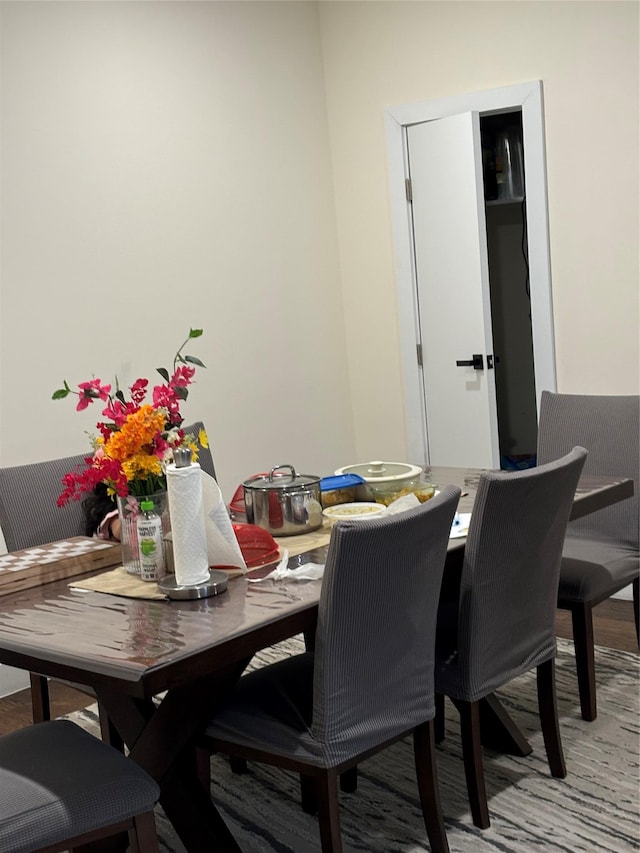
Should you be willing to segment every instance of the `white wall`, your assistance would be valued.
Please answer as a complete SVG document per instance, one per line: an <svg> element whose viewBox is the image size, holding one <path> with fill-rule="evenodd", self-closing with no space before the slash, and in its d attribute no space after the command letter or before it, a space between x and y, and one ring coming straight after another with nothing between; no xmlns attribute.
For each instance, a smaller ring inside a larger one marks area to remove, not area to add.
<svg viewBox="0 0 640 853"><path fill-rule="evenodd" d="M204 327L205 335L186 349L206 362L183 410L186 420L204 419L209 432L221 486L228 500L241 479L276 464L291 463L302 472L323 475L354 460L355 448L348 377L322 64L315 3L55 2L1 3L2 279L0 289L0 465L15 464L83 451L100 413L97 405L78 415L71 400L51 402L51 394L65 378L73 385L94 375L108 381L117 373L122 385L170 364L189 327Z"/></svg>
<svg viewBox="0 0 640 853"><path fill-rule="evenodd" d="M328 2L319 4L348 345L358 453L359 458L402 457L405 451L402 383L396 316L393 252L388 194L384 112L387 107L540 79L544 82L552 276L559 391L582 393L639 393L639 231L638 3L632 2Z"/></svg>

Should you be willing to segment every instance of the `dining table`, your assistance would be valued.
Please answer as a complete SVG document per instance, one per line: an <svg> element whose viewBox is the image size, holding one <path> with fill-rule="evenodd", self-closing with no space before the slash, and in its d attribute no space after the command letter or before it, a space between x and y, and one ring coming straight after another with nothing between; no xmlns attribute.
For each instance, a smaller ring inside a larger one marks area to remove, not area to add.
<svg viewBox="0 0 640 853"><path fill-rule="evenodd" d="M268 579L253 584L249 578L267 574L273 566L268 565L230 579L224 593L203 599L143 599L78 588L78 578L56 581L0 596L0 663L47 676L90 686L126 744L130 757L141 765L161 785L160 803L188 853L240 850L211 798L197 779L196 750L197 740L257 651L300 634L313 638L322 580ZM584 477L578 484L571 517L575 519L633 495L632 479ZM462 489L459 512L471 512L481 470L432 466L425 469L426 478L440 486L453 482ZM511 720L503 719L504 709L489 705L484 716L497 724L488 727L487 742L526 753L528 745ZM464 552L464 536L449 541L445 574L454 575ZM290 567L307 560L323 562L331 530L325 530L325 542L291 558ZM279 540L280 547L295 546L296 535Z"/></svg>

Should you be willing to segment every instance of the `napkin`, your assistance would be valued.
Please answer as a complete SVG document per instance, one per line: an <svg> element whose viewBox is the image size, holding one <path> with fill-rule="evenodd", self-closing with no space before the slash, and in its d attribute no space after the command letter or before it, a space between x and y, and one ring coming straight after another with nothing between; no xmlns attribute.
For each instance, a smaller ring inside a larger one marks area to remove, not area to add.
<svg viewBox="0 0 640 853"><path fill-rule="evenodd" d="M201 472L200 464L196 463L189 466L180 468L172 464L168 465L166 471L173 550L174 567L176 583L181 586L193 586L209 580L209 570Z"/></svg>
<svg viewBox="0 0 640 853"><path fill-rule="evenodd" d="M223 499L222 493L215 479L202 470L202 485L203 503L205 510L205 526L208 562L209 566L231 567L236 568L244 573L247 569L233 526Z"/></svg>
<svg viewBox="0 0 640 853"><path fill-rule="evenodd" d="M268 580L316 580L323 577L324 569L324 564L320 564L309 562L295 569L288 569L289 552L285 548L281 561L273 571L263 577L246 579L251 583L258 583Z"/></svg>
<svg viewBox="0 0 640 853"><path fill-rule="evenodd" d="M451 527L450 538L455 538L466 537L468 534L468 530L471 517L471 513L456 513Z"/></svg>

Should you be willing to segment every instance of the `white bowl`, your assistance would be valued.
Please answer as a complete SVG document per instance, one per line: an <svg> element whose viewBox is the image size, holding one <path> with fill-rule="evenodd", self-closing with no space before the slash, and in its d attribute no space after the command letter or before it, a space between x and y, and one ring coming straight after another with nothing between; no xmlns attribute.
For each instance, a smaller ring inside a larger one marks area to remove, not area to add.
<svg viewBox="0 0 640 853"><path fill-rule="evenodd" d="M357 521L378 518L386 511L386 507L379 503L369 502L355 502L336 505L323 509L323 515L329 520L331 524L342 520Z"/></svg>

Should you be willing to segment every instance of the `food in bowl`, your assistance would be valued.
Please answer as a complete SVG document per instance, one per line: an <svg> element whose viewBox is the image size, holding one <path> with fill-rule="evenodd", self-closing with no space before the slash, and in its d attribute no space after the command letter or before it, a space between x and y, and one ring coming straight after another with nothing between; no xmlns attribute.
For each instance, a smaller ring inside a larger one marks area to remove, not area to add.
<svg viewBox="0 0 640 853"><path fill-rule="evenodd" d="M436 492L436 485L424 482L412 482L408 484L404 484L401 488L396 486L396 490L390 490L385 483L385 488L371 485L369 487L375 501L385 506L387 506L397 499L405 495L413 493L422 504L432 498Z"/></svg>
<svg viewBox="0 0 640 853"><path fill-rule="evenodd" d="M326 508L322 513L332 524L338 521L345 520L358 520L369 519L379 517L385 512L385 507L379 503L369 502L355 502L341 504Z"/></svg>

